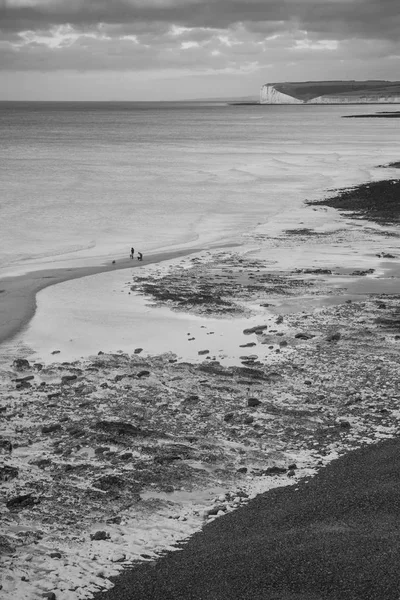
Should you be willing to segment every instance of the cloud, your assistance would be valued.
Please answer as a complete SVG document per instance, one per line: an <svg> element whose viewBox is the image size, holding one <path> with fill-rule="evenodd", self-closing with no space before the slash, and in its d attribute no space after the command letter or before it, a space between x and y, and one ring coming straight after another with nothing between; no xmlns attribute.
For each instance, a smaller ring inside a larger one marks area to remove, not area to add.
<svg viewBox="0 0 400 600"><path fill-rule="evenodd" d="M400 12L393 0L0 0L0 70L15 71L134 71L138 72L174 69L196 73L226 72L239 73L268 69L273 65L278 72L288 65L308 65L308 77L318 70L317 64L359 61L373 62L378 56L382 62L391 61L391 69L400 55L398 33L400 26Z"/></svg>
<svg viewBox="0 0 400 600"><path fill-rule="evenodd" d="M128 25L133 26L137 23L167 23L186 27L227 28L238 23L265 23L267 27L274 28L274 23L296 23L300 29L323 34L329 33L338 38L351 36L362 37L366 35L378 39L397 39L400 20L400 14L397 3L393 0L194 0L10 0L0 0L0 23L3 31L15 31L43 29L58 25L69 24L79 29L97 27L98 23Z"/></svg>

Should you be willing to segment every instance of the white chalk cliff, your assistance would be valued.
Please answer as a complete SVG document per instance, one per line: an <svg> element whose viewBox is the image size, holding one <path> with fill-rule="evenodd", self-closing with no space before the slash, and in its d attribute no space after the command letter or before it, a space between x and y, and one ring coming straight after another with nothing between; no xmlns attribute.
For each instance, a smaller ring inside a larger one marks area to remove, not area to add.
<svg viewBox="0 0 400 600"><path fill-rule="evenodd" d="M277 91L273 85L267 84L262 86L260 94L260 104L303 104L303 101L281 92Z"/></svg>

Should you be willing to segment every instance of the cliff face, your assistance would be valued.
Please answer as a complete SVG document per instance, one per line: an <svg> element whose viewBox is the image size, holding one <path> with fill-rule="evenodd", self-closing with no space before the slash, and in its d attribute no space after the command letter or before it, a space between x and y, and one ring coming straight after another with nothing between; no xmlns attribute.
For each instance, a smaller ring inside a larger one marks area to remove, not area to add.
<svg viewBox="0 0 400 600"><path fill-rule="evenodd" d="M260 98L260 104L303 104L303 101L283 93L276 90L274 86L268 84L261 87Z"/></svg>
<svg viewBox="0 0 400 600"><path fill-rule="evenodd" d="M260 94L260 104L348 104L353 103L370 104L374 103L387 104L400 103L400 82L378 81L363 81L359 82L353 81L320 81L322 82L273 83L262 86Z"/></svg>

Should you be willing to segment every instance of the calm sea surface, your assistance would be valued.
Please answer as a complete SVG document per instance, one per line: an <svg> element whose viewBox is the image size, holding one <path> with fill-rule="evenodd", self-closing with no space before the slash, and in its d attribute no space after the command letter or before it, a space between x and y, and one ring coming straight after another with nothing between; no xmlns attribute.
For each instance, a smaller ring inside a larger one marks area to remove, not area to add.
<svg viewBox="0 0 400 600"><path fill-rule="evenodd" d="M341 115L373 112L381 107L343 106L229 106L224 104L178 103L4 103L0 104L0 274L47 265L56 260L61 264L74 259L95 261L105 257L127 254L132 245L143 252L180 246L201 246L227 239L236 239L259 223L301 204L305 198L316 198L328 189L386 176L385 172L374 167L387 161L399 159L399 121L387 120L341 119Z"/></svg>

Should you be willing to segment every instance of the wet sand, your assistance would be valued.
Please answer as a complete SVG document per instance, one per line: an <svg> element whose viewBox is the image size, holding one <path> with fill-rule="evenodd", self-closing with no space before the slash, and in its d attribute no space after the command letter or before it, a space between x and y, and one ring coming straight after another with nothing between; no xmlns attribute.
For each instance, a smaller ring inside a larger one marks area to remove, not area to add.
<svg viewBox="0 0 400 600"><path fill-rule="evenodd" d="M188 255L199 250L192 249L158 253L147 256L141 261L128 258L118 259L114 262L110 259L109 263L96 266L88 267L63 268L39 270L23 275L0 279L0 344L6 340L10 339L23 329L34 315L36 308L36 293L45 288L66 281L121 269L135 268Z"/></svg>

